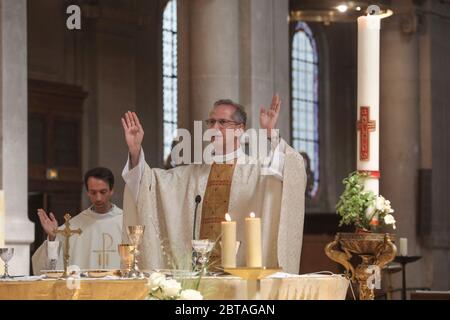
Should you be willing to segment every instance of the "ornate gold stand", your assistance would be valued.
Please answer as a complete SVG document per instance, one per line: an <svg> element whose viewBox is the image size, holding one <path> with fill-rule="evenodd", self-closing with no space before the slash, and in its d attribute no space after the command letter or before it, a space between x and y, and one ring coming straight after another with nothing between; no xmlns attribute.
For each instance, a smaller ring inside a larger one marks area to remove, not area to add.
<svg viewBox="0 0 450 320"><path fill-rule="evenodd" d="M326 255L332 260L344 266L348 278L352 281L357 281L359 284L359 296L360 300L374 300L374 291L369 285L369 279L373 274L368 266L377 266L381 269L395 258L397 250L393 242L395 236L391 234L373 233L338 233L335 237L334 241L328 244L325 248ZM352 253L360 258L361 262L355 268L351 263Z"/></svg>

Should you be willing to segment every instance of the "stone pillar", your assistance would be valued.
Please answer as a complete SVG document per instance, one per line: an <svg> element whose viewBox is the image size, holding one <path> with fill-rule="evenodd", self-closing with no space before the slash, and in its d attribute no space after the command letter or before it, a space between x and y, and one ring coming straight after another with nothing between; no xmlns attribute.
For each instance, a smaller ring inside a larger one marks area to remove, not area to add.
<svg viewBox="0 0 450 320"><path fill-rule="evenodd" d="M447 60L450 55L450 48L448 40L450 35L450 24L448 20L442 17L450 17L450 7L447 3L429 0L427 3L428 7L425 25L428 37L429 62L429 73L424 76L430 75L428 79L424 78L425 92L430 93L424 97L429 99L429 108L424 107L429 124L431 136L423 135L427 143L431 138L431 148L424 150L424 160L428 159L428 163L424 161L424 165L432 165L431 184L431 222L429 236L425 238L429 256L430 263L427 269L427 275L431 280L431 289L436 290L450 290L450 284L450 200L448 192L450 188L450 172L449 168L450 158L450 131L449 127L450 117L449 107L450 93L448 86L448 75L450 71L450 65ZM432 161L428 158L431 152Z"/></svg>
<svg viewBox="0 0 450 320"><path fill-rule="evenodd" d="M397 225L396 237L408 237L408 254L413 255L420 255L421 251L416 232L417 223L418 171L420 164L419 146L420 140L419 95L418 39L416 32L409 32L404 28L407 21L413 17L414 7L410 0L394 1L393 6L394 15L382 21L381 34L380 119L380 166L381 172L380 193L392 202ZM407 277L408 287L423 286L421 268L423 260L407 266ZM400 287L400 282L396 281L395 287ZM401 280L396 276L396 280Z"/></svg>
<svg viewBox="0 0 450 320"><path fill-rule="evenodd" d="M221 98L229 98L239 101L239 0L201 0L189 2L190 26L190 83L191 121L206 119L214 101Z"/></svg>
<svg viewBox="0 0 450 320"><path fill-rule="evenodd" d="M28 158L27 147L27 27L26 0L1 0L0 5L0 21L1 43L0 66L1 74L0 78L1 116L1 174L1 188L5 193L5 238L6 246L15 247L15 253L10 263L10 274L15 275L28 275L30 268L30 245L34 240L34 225L28 220L27 193L28 189L27 180L27 164Z"/></svg>
<svg viewBox="0 0 450 320"><path fill-rule="evenodd" d="M288 0L197 0L188 2L182 1L182 5L189 5L189 33L190 37L188 58L190 63L190 89L189 94L191 115L190 120L201 120L206 118L215 100L223 98L230 98L243 104L246 108L248 115L248 127L259 128L259 108L261 104L266 106L270 105L272 94L279 92L283 102L279 125L283 137L289 138L289 41L287 17L288 13Z"/></svg>

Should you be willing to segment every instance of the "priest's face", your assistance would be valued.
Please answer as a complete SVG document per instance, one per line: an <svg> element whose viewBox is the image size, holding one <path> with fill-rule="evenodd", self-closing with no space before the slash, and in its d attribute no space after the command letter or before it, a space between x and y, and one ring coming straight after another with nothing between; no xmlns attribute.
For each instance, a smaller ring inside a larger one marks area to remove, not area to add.
<svg viewBox="0 0 450 320"><path fill-rule="evenodd" d="M104 213L108 212L111 207L110 199L113 194L113 190L111 190L107 182L97 178L93 177L89 177L87 183L88 190L87 193L90 200L93 206L93 209L98 213Z"/></svg>
<svg viewBox="0 0 450 320"><path fill-rule="evenodd" d="M211 139L215 150L215 154L225 154L235 151L240 145L240 137L244 130L244 125L235 122L233 115L236 110L232 105L219 105L212 110L209 116L208 123L208 129L213 129L217 131L217 134L213 135Z"/></svg>

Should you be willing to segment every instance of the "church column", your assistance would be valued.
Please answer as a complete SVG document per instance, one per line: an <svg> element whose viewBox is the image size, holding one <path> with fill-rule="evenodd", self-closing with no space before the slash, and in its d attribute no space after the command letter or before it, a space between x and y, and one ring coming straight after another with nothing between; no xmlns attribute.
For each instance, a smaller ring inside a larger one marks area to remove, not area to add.
<svg viewBox="0 0 450 320"><path fill-rule="evenodd" d="M206 119L214 101L221 98L239 99L239 0L200 0L189 2L190 34L189 50L190 54L190 87L191 121Z"/></svg>
<svg viewBox="0 0 450 320"><path fill-rule="evenodd" d="M10 274L15 275L29 274L30 245L34 240L34 225L28 220L27 195L28 190L27 181L27 164L28 158L27 147L27 29L26 0L1 0L0 5L0 21L1 43L0 66L1 74L0 78L1 116L1 134L2 138L1 149L1 187L5 194L5 238L6 246L15 248L15 253L10 262Z"/></svg>
<svg viewBox="0 0 450 320"><path fill-rule="evenodd" d="M408 237L408 254L417 255L421 254L416 231L417 220L418 172L420 161L419 149L420 135L419 108L418 38L415 33L409 33L405 26L405 22L412 18L414 7L410 0L394 1L393 8L394 16L383 20L381 31L380 118L380 166L381 172L380 193L392 202L397 225L396 237ZM423 285L418 283L424 277L419 277L422 260L408 266L408 285L413 287ZM400 285L399 281L396 286Z"/></svg>
<svg viewBox="0 0 450 320"><path fill-rule="evenodd" d="M188 57L190 66L189 93L191 116L190 120L201 120L207 117L214 101L221 98L230 98L243 104L246 108L249 117L248 127L259 127L259 108L261 104L270 105L272 94L278 92L282 98L283 102L279 123L283 137L289 138L289 41L287 16L288 12L288 0L198 0L188 2L179 2L183 6L189 6L189 42L186 46L189 51ZM180 68L184 62L180 61Z"/></svg>

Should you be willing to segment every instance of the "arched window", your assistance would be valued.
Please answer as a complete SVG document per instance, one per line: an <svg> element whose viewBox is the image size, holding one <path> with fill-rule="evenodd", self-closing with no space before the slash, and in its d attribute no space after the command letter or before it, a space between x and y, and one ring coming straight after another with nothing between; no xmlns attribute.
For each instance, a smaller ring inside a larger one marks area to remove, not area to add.
<svg viewBox="0 0 450 320"><path fill-rule="evenodd" d="M163 81L163 130L164 160L170 154L172 142L175 136L178 125L178 71L177 67L178 61L177 38L177 0L170 0L164 9L162 23L162 37Z"/></svg>
<svg viewBox="0 0 450 320"><path fill-rule="evenodd" d="M319 133L318 68L318 54L315 40L312 32L308 25L304 22L298 22L295 27L295 32L293 36L291 58L291 66L292 128L292 142L295 149L301 152L305 152L308 156L310 160L310 168L314 175L313 184L309 191L309 196L315 196L318 190L320 178L319 169Z"/></svg>

